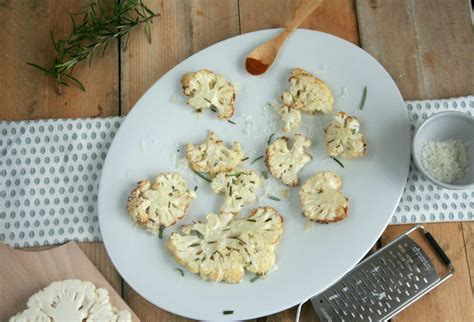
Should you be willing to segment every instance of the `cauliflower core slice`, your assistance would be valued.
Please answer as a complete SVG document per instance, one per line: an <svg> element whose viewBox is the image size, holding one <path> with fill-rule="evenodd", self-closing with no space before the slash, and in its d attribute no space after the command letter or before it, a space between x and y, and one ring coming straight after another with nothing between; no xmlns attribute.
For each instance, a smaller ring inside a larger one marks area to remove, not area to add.
<svg viewBox="0 0 474 322"><path fill-rule="evenodd" d="M190 98L186 101L190 105L198 112L202 112L202 110L208 108L217 113L220 119L230 119L234 113L235 87L222 76L218 75L211 71L206 69L185 74L181 79L183 93Z"/></svg>
<svg viewBox="0 0 474 322"><path fill-rule="evenodd" d="M307 113L314 114L318 112L321 112L325 114L329 113L333 110L334 98L330 89L324 82L310 73L300 68L294 68L289 79L290 85L290 89L283 93L282 98L284 105L300 110Z"/></svg>
<svg viewBox="0 0 474 322"><path fill-rule="evenodd" d="M140 181L129 196L127 205L129 213L133 221L144 227L145 229L155 233L159 231L161 226L170 227L183 217L192 199L196 197L195 192L188 190L187 185L183 177L177 173L164 173L157 176L154 183L147 180Z"/></svg>
<svg viewBox="0 0 474 322"><path fill-rule="evenodd" d="M282 120L284 124L282 129L286 132L294 131L299 129L301 121L301 112L298 110L286 105L280 105L282 106L278 106L274 107L277 112Z"/></svg>
<svg viewBox="0 0 474 322"><path fill-rule="evenodd" d="M342 184L340 177L335 172L318 172L304 183L300 191L300 199L304 215L312 221L323 223L327 223L339 221L344 219L347 217L348 207L348 200L339 190Z"/></svg>
<svg viewBox="0 0 474 322"><path fill-rule="evenodd" d="M186 157L194 171L209 173L213 175L220 172L229 171L234 169L241 163L244 158L244 154L239 143L234 141L233 147L229 148L220 140L218 140L214 132L210 131L209 130L207 139L204 143L199 145L187 144L186 147Z"/></svg>
<svg viewBox="0 0 474 322"><path fill-rule="evenodd" d="M212 180L211 187L212 191L216 193L224 192L225 196L225 200L220 209L221 212L230 213L239 213L245 204L250 204L254 202L256 198L256 190L260 184L260 176L252 170L242 170L236 169L236 170L219 174Z"/></svg>
<svg viewBox="0 0 474 322"><path fill-rule="evenodd" d="M34 321L43 322L57 321L80 322L87 321L116 322L127 322L132 321L130 312L125 310L119 311L111 305L109 298L108 291L102 288L96 288L95 285L88 281L74 280L66 280L54 282L44 289L30 297L27 303L28 308L15 316L10 318L9 322L29 322Z"/></svg>
<svg viewBox="0 0 474 322"><path fill-rule="evenodd" d="M167 247L178 263L184 266L192 272L200 275L204 280L221 281L232 283L237 283L241 281L245 270L253 273L266 274L274 265L276 256L275 251L283 230L283 219L273 207L261 207L253 210L247 218L235 219L233 213L207 214L205 223L198 222L191 225L183 226L181 233L172 233L167 243Z"/></svg>
<svg viewBox="0 0 474 322"><path fill-rule="evenodd" d="M289 150L288 145L288 138L284 137L279 138L269 145L267 146L265 162L271 174L280 180L285 184L289 186L295 186L299 185L298 172L313 158L304 150L310 147L311 141L300 134L296 134L294 140L293 146Z"/></svg>
<svg viewBox="0 0 474 322"><path fill-rule="evenodd" d="M325 136L326 148L330 156L334 157L339 156L349 159L362 156L365 154L366 146L364 135L360 131L360 122L356 117L352 117L344 112L338 112L331 123L325 130Z"/></svg>

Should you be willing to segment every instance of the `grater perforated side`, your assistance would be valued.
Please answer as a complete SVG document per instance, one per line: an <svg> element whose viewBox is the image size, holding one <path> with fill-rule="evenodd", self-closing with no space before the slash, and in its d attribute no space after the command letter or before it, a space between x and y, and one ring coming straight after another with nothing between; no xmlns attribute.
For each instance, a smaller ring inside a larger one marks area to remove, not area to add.
<svg viewBox="0 0 474 322"><path fill-rule="evenodd" d="M325 291L311 299L314 309L322 321L351 321L355 320L370 321L387 320L434 287L452 275L454 268L447 257L433 238L422 226L416 226L362 262L335 284ZM417 243L407 235L417 229L423 230L427 239L438 253L440 257L451 269L451 273L441 279L431 260Z"/></svg>

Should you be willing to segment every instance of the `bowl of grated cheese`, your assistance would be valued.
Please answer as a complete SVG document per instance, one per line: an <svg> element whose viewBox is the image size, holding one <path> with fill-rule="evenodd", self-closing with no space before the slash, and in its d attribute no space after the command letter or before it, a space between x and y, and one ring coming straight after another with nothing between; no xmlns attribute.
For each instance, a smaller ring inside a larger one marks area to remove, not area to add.
<svg viewBox="0 0 474 322"><path fill-rule="evenodd" d="M423 122L415 131L412 142L412 154L416 167L432 182L442 187L449 189L465 189L474 187L474 118L467 114L460 112L448 111L435 114Z"/></svg>

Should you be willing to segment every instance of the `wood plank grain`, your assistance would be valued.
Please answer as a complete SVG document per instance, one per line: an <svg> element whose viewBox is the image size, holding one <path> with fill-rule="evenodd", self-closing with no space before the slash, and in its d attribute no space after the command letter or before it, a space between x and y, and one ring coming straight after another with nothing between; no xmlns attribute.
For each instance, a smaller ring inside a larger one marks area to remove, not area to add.
<svg viewBox="0 0 474 322"><path fill-rule="evenodd" d="M122 115L126 114L149 87L165 73L187 57L200 50L222 40L239 34L239 21L237 0L213 0L185 1L163 0L165 1L145 1L153 11L161 13L161 17L155 20L152 26L152 43L149 45L143 32L130 40L126 52L121 52L121 109Z"/></svg>
<svg viewBox="0 0 474 322"><path fill-rule="evenodd" d="M464 246L466 253L470 277L471 286L471 290L474 295L474 222L464 222L462 223L464 242Z"/></svg>
<svg viewBox="0 0 474 322"><path fill-rule="evenodd" d="M356 2L361 43L363 48L373 55L388 71L394 79L406 100L443 98L466 95L474 93L474 65L472 61L474 49L474 38L468 1L462 0L445 1L441 0L408 0L398 1L360 0Z"/></svg>
<svg viewBox="0 0 474 322"><path fill-rule="evenodd" d="M118 114L118 60L117 43L112 43L105 57L93 61L93 67L89 68L87 63L83 63L75 69L74 75L83 82L87 90L85 93L74 86L66 88L62 96L58 96L54 90L54 80L25 63L30 62L45 66L50 66L54 58L54 50L50 40L49 29L57 38L64 37L72 27L68 12L78 12L83 5L88 4L88 0L73 1L55 0L40 1L34 0L28 1L0 0L0 69L2 73L0 80L0 120L18 120L48 118L107 116Z"/></svg>
<svg viewBox="0 0 474 322"><path fill-rule="evenodd" d="M314 29L335 35L357 44L359 43L355 6L353 0L336 0L332 1L324 1L303 23L300 28ZM272 28L283 27L290 21L295 8L297 7L301 0L240 0L240 13L241 33L245 33L257 30Z"/></svg>
<svg viewBox="0 0 474 322"><path fill-rule="evenodd" d="M451 278L407 308L391 320L395 321L474 321L474 300L472 294L470 283L470 279L464 245L461 223L436 223L424 225L432 234L454 264L456 272ZM398 236L410 228L408 225L395 225L388 228L382 238L382 243L385 244ZM419 235L414 238L428 254L431 259L437 259L436 255L431 249L429 245L424 238ZM438 271L445 272L446 270L439 260L435 260L435 265Z"/></svg>
<svg viewBox="0 0 474 322"><path fill-rule="evenodd" d="M212 0L184 1L167 0L159 1L145 1L154 12L159 12L162 16L154 21L152 28L152 43L148 44L143 33L140 33L129 42L126 52L121 52L121 114L126 114L145 91L166 72L187 57L200 50L221 40L238 35L239 29L238 0ZM124 291L123 296L138 316L149 321L188 321L186 319L167 312L149 303L124 282Z"/></svg>

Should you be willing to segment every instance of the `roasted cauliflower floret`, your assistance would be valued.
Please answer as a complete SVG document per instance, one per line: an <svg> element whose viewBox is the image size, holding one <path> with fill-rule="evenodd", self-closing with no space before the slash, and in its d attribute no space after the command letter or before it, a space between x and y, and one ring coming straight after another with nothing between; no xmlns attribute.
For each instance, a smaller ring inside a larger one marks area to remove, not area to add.
<svg viewBox="0 0 474 322"><path fill-rule="evenodd" d="M330 156L334 157L339 156L349 159L364 156L366 148L365 137L360 131L360 122L356 117L352 117L344 112L338 112L331 123L325 130L325 136L326 148Z"/></svg>
<svg viewBox="0 0 474 322"><path fill-rule="evenodd" d="M280 180L286 185L291 186L295 186L299 185L298 172L313 158L304 150L310 147L312 141L299 134L295 134L293 145L290 150L288 147L288 138L282 137L276 140L266 147L266 153L265 162L271 174Z"/></svg>
<svg viewBox="0 0 474 322"><path fill-rule="evenodd" d="M318 172L306 181L303 185L300 191L300 199L304 215L312 221L322 223L327 223L339 221L344 219L347 217L348 207L348 200L339 190L342 184L340 177L335 172Z"/></svg>
<svg viewBox="0 0 474 322"><path fill-rule="evenodd" d="M201 112L205 109L208 108L217 113L220 119L230 119L234 113L235 87L222 76L218 75L211 71L206 69L185 74L181 79L181 82L184 94L190 98L186 102L193 107L197 112Z"/></svg>
<svg viewBox="0 0 474 322"><path fill-rule="evenodd" d="M282 126L283 131L288 132L298 130L300 126L301 120L301 113L299 110L292 108L284 104L280 106L276 106L275 109L283 122L283 128Z"/></svg>
<svg viewBox="0 0 474 322"><path fill-rule="evenodd" d="M242 280L245 270L253 273L266 274L274 265L276 256L275 251L283 230L283 219L273 207L261 207L253 210L247 218L236 219L232 213L208 214L204 223L198 222L191 225L183 226L181 233L172 233L167 242L167 247L178 263L184 266L192 272L198 274L205 280L220 281L231 283L237 283Z"/></svg>
<svg viewBox="0 0 474 322"><path fill-rule="evenodd" d="M180 174L176 173L164 173L157 176L154 183L147 180L140 181L132 191L128 199L127 207L132 220L151 232L157 233L162 225L164 227L169 227L173 225L179 220L184 217L186 211L192 199L196 197L195 192L188 189L186 182Z"/></svg>
<svg viewBox="0 0 474 322"><path fill-rule="evenodd" d="M289 79L290 85L290 89L283 93L282 98L284 105L300 110L307 113L313 114L320 112L325 114L329 113L333 110L334 98L330 89L324 82L310 73L300 68L294 68Z"/></svg>
<svg viewBox="0 0 474 322"><path fill-rule="evenodd" d="M204 143L199 145L187 144L186 147L186 157L190 164L192 169L199 172L209 173L213 175L220 172L229 171L235 169L241 163L244 158L244 154L239 143L234 141L233 147L229 148L220 140L218 140L214 132L210 131L209 130L207 139Z"/></svg>
<svg viewBox="0 0 474 322"><path fill-rule="evenodd" d="M212 180L211 187L213 192L218 193L223 192L225 195L225 200L220 209L221 212L230 213L239 213L245 204L250 204L254 202L256 198L256 191L260 184L260 176L252 170L243 170L235 169L237 170L221 173L220 173Z"/></svg>
<svg viewBox="0 0 474 322"><path fill-rule="evenodd" d="M128 322L132 320L130 312L125 310L119 311L111 305L109 298L108 291L102 288L97 288L90 281L70 280L60 281L54 282L44 289L30 297L27 303L28 308L15 316L10 318L9 322L30 322L34 321L43 322L58 321L81 322L85 321L90 322Z"/></svg>

